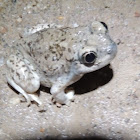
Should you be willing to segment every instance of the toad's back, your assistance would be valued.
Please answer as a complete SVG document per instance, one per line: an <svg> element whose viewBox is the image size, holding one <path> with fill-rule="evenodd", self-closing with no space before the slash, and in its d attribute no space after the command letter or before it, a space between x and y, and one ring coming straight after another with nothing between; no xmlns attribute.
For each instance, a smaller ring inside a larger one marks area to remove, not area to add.
<svg viewBox="0 0 140 140"><path fill-rule="evenodd" d="M53 75L57 73L58 72L66 72L70 70L70 67L71 63L77 59L77 55L78 51L84 42L84 38L86 39L88 35L87 27L80 27L76 28L70 28L52 29L48 29L44 31L38 32L30 36L25 38L15 45L18 47L23 49L19 49L23 52L25 50L29 55L35 62L44 73L49 76L49 75Z"/></svg>

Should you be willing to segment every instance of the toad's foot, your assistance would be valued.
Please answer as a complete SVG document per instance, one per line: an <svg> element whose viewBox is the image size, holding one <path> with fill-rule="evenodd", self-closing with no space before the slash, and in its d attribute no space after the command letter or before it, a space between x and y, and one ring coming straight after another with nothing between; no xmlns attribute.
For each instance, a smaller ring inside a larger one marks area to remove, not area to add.
<svg viewBox="0 0 140 140"><path fill-rule="evenodd" d="M11 80L13 79L7 76L7 82L16 90L24 96L27 102L27 106L30 106L31 102L30 98L26 92L19 86L13 81L15 80Z"/></svg>
<svg viewBox="0 0 140 140"><path fill-rule="evenodd" d="M74 101L74 90L71 90L66 93L68 94L66 94L63 92L58 93L53 95L53 100L52 100L54 104L55 102L57 107L62 107L60 106L65 105L70 106L71 101Z"/></svg>
<svg viewBox="0 0 140 140"><path fill-rule="evenodd" d="M42 106L42 103L37 96L37 95L32 94L28 94L30 97L31 101L36 101L34 102L38 103L39 106Z"/></svg>
<svg viewBox="0 0 140 140"><path fill-rule="evenodd" d="M74 90L69 90L66 95L66 96L70 101L74 101L74 92L75 94Z"/></svg>
<svg viewBox="0 0 140 140"><path fill-rule="evenodd" d="M30 94L26 93L21 87L16 84L13 80L8 77L7 76L7 80L10 85L20 93L24 96L27 102L27 106L30 106L31 105L31 101L36 101L34 102L38 103L39 107L40 105L41 107L42 103L37 96L38 95Z"/></svg>

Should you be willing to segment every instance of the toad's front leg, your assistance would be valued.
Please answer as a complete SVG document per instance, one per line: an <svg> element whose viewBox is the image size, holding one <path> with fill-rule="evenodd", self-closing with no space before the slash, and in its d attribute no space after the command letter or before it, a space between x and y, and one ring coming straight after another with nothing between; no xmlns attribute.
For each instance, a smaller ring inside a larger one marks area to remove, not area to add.
<svg viewBox="0 0 140 140"><path fill-rule="evenodd" d="M61 84L57 84L57 85L52 86L51 91L52 96L53 94L53 99L56 103L58 105L68 105L69 107L70 102L74 100L74 90L69 90L66 94L64 90L65 90L65 87L61 86Z"/></svg>
<svg viewBox="0 0 140 140"><path fill-rule="evenodd" d="M33 66L28 60L24 58L20 52L20 51L17 50L14 54L10 55L7 61L7 67L8 71L7 76L7 81L11 86L25 97L27 101L28 105L30 105L31 101L35 101L40 105L42 104L39 100L37 96L32 93L34 93L39 89L40 85L40 79L37 73L36 72L35 68Z"/></svg>

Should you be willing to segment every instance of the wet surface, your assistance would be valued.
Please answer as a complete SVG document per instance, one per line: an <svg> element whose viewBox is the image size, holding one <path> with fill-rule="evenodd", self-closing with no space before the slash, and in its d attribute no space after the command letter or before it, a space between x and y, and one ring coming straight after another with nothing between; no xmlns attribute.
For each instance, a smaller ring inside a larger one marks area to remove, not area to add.
<svg viewBox="0 0 140 140"><path fill-rule="evenodd" d="M81 138L87 138L87 139L95 137L97 139L118 139L135 140L140 139L140 87L139 89L140 81L140 51L139 47L140 41L139 37L140 35L140 9L139 11L140 4L140 0L97 0L99 1L93 0L75 0L67 1L63 0L59 1L53 0L44 0L28 1L30 0L13 1L9 0L5 1L0 0L0 80L0 140L5 140L46 139L50 138L54 139ZM110 65L98 71L86 75L79 81L72 86L76 91L75 100L70 107L64 106L58 109L55 105L51 104L51 96L49 93L49 89L41 87L39 99L45 104L46 111L39 112L39 107L35 104L33 104L28 108L26 102L20 102L21 96L7 85L5 76L6 74L5 63L4 59L9 55L9 49L13 41L20 39L23 35L26 28L45 23L55 23L71 27L77 25L86 25L95 20L102 21L107 24L111 35L118 45L118 52L116 58L112 61Z"/></svg>

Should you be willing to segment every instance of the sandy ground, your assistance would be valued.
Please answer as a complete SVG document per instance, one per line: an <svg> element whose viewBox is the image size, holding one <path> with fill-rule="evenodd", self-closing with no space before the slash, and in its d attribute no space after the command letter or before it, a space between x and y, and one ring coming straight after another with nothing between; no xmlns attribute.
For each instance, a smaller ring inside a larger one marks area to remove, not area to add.
<svg viewBox="0 0 140 140"><path fill-rule="evenodd" d="M37 140L50 139L83 138L88 139L92 138L101 139L136 140L140 140L140 45L140 0L12 0L0 0L0 79L0 140L29 140L33 139ZM98 71L85 75L82 79L72 86L76 91L75 102L69 107L65 106L58 108L54 105L50 104L51 96L48 89L43 87L40 90L40 98L46 106L47 111L39 112L39 107L35 104L33 104L29 107L27 107L25 102L20 103L21 97L12 89L7 85L5 76L6 72L4 58L6 58L8 54L8 50L13 41L18 40L24 33L25 28L29 28L38 24L49 23L55 23L70 27L76 25L87 25L94 20L103 21L108 25L110 34L118 45L118 52L116 57L110 65Z"/></svg>

